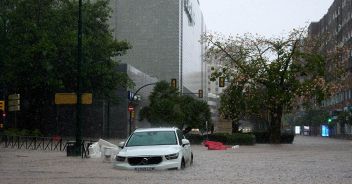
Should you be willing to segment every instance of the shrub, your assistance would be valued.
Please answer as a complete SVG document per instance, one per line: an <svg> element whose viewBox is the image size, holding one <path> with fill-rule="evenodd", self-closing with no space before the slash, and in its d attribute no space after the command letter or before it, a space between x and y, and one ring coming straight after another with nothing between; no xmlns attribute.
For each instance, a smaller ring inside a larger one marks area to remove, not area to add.
<svg viewBox="0 0 352 184"><path fill-rule="evenodd" d="M256 144L257 143L262 143L266 144L270 143L270 133L268 132L254 132L252 133L255 137ZM281 143L284 144L292 144L294 140L294 134L290 134L284 133L286 134L281 134Z"/></svg>
<svg viewBox="0 0 352 184"><path fill-rule="evenodd" d="M32 136L38 137L42 137L43 135L40 131L39 129L34 129L36 130L31 131L29 135Z"/></svg>
<svg viewBox="0 0 352 184"><path fill-rule="evenodd" d="M19 136L21 133L22 132L17 129L11 128L4 130L4 134L8 136Z"/></svg>
<svg viewBox="0 0 352 184"><path fill-rule="evenodd" d="M196 134L185 134L186 139L187 139L189 140L191 144L200 144L205 140L202 135Z"/></svg>
<svg viewBox="0 0 352 184"><path fill-rule="evenodd" d="M267 132L255 132L251 133L255 136L255 139L256 143L269 143L270 141L270 134Z"/></svg>
<svg viewBox="0 0 352 184"><path fill-rule="evenodd" d="M284 144L292 144L294 140L294 136L296 135L293 134L282 134L281 137L281 143Z"/></svg>
<svg viewBox="0 0 352 184"><path fill-rule="evenodd" d="M39 137L44 135L39 131L41 130L36 129L32 131L30 131L26 129L19 130L14 128L10 128L4 131L4 135L11 136L34 136Z"/></svg>
<svg viewBox="0 0 352 184"><path fill-rule="evenodd" d="M213 134L209 134L207 137L206 135L188 134L185 135L187 139L189 139L192 144L199 144L203 142L208 137L208 140L213 141L221 142L227 145L251 145L255 144L255 139L254 135L250 134L244 134L240 133L234 134L217 133Z"/></svg>

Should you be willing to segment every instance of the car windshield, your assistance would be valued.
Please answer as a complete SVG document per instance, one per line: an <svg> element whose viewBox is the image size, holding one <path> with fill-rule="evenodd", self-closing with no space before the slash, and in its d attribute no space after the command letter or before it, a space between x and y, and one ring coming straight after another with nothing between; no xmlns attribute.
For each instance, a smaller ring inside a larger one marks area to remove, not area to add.
<svg viewBox="0 0 352 184"><path fill-rule="evenodd" d="M147 132L137 132L133 133L126 146L128 147L135 146L141 146L160 145L176 145L177 143L177 141L176 136L174 131L149 131Z"/></svg>

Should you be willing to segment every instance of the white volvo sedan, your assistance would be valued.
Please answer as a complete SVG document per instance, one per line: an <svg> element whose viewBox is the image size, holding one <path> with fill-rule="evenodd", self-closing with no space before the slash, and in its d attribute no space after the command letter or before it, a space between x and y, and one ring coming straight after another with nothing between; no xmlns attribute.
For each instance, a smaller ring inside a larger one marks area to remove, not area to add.
<svg viewBox="0 0 352 184"><path fill-rule="evenodd" d="M182 131L176 128L148 128L146 129L138 129L133 132L127 140L119 145L122 149L116 156L114 164L114 167L122 169L128 169L140 171L155 170L161 170L184 169L188 165L193 165L193 154L188 140L184 138Z"/></svg>

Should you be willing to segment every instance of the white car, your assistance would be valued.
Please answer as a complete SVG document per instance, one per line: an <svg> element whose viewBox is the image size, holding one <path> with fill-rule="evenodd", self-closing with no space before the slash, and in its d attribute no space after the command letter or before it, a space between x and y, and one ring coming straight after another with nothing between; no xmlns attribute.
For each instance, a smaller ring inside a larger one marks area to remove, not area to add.
<svg viewBox="0 0 352 184"><path fill-rule="evenodd" d="M184 137L183 133L177 128L147 128L145 129L138 129L133 132L126 142L122 142L119 146L123 148L115 157L114 167L122 169L128 169L140 171L155 170L163 170L184 169L188 165L193 165L193 154L190 146L190 142L186 139Z"/></svg>

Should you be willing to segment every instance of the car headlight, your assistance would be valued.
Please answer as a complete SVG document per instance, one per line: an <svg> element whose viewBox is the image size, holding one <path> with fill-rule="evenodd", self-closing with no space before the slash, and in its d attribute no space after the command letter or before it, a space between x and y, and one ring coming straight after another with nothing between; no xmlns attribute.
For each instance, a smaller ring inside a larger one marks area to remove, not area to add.
<svg viewBox="0 0 352 184"><path fill-rule="evenodd" d="M173 154L165 155L165 158L168 160L177 159L179 155L179 153L175 153Z"/></svg>
<svg viewBox="0 0 352 184"><path fill-rule="evenodd" d="M124 162L126 158L127 157L117 156L116 157L116 161L120 162Z"/></svg>

